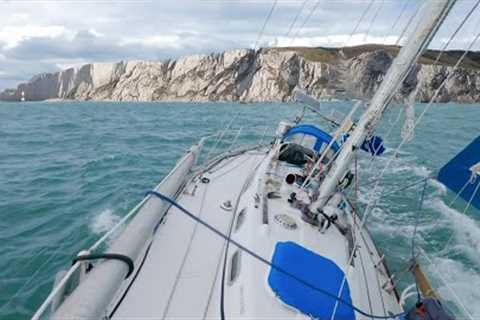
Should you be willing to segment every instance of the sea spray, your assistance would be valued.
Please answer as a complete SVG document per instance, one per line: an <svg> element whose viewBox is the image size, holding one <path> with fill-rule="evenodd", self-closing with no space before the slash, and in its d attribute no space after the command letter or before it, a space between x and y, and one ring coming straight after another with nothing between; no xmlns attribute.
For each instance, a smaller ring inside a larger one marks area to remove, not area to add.
<svg viewBox="0 0 480 320"><path fill-rule="evenodd" d="M120 218L119 216L115 215L112 209L107 208L103 210L100 214L96 215L94 215L92 220L90 224L91 231L96 234L99 235L103 234L109 230L119 222Z"/></svg>

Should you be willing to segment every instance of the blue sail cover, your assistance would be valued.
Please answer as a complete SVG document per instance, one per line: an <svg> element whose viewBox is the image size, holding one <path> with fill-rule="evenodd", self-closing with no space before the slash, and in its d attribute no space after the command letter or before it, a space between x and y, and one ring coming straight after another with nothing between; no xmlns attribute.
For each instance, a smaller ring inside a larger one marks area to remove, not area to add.
<svg viewBox="0 0 480 320"><path fill-rule="evenodd" d="M278 242L275 248L272 263L284 272L272 268L268 278L268 284L276 295L285 303L300 311L304 314L316 319L331 319L337 300L313 289L318 288L324 290L336 296L339 294L345 274L333 261L317 254L293 242ZM336 309L334 320L355 320L355 315L352 308L344 304L339 302ZM341 295L341 298L348 303L352 304L348 281L345 281ZM307 286L294 278L300 279L305 282L314 287Z"/></svg>
<svg viewBox="0 0 480 320"><path fill-rule="evenodd" d="M443 167L441 169L438 175L437 179L457 194L467 202L471 201L471 204L478 209L480 209L480 157L480 136L474 140L463 150Z"/></svg>
<svg viewBox="0 0 480 320"><path fill-rule="evenodd" d="M303 134L312 136L317 139L313 149L318 152L324 144L328 145L333 138L331 135L315 126L307 124L299 125L292 128L286 132L283 138L287 139L297 134ZM337 142L333 142L332 147L333 151L336 152L338 151L340 147Z"/></svg>

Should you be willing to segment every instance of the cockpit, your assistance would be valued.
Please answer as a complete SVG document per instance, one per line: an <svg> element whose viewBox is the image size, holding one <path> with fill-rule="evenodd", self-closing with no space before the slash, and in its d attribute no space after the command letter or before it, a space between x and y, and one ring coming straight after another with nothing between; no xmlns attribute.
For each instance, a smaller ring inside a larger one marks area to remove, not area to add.
<svg viewBox="0 0 480 320"><path fill-rule="evenodd" d="M312 177L309 184L312 188L316 181L319 182L326 173L340 147L330 134L313 125L304 124L291 127L284 131L280 137L280 143L278 156L278 160L294 167L289 167L286 177L286 183L291 184L295 182L301 185L307 177Z"/></svg>
<svg viewBox="0 0 480 320"><path fill-rule="evenodd" d="M298 125L290 128L283 134L282 143L280 150L280 155L279 160L287 162L296 165L303 165L310 161L314 162L327 148L331 144L326 153L322 159L322 163L326 164L333 157L340 147L337 142L331 143L333 138L331 135L315 126L306 124L304 125Z"/></svg>

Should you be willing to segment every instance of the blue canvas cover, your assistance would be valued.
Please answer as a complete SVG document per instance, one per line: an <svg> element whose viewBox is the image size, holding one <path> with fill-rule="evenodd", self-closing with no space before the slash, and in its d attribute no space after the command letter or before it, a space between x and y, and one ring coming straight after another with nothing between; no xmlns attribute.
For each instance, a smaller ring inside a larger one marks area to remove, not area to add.
<svg viewBox="0 0 480 320"><path fill-rule="evenodd" d="M331 141L333 139L331 135L315 126L313 125L305 124L303 125L299 125L294 127L289 130L285 134L283 138L287 139L293 135L300 133L316 137L317 138L316 143L313 149L318 152L321 148L323 144L328 145ZM333 151L336 152L338 151L340 147L337 142L333 142L332 147Z"/></svg>
<svg viewBox="0 0 480 320"><path fill-rule="evenodd" d="M339 292L344 277L344 273L334 262L311 251L293 242L277 242L272 261L273 265L277 266L282 270L308 283L316 288L320 288L329 292L336 296ZM268 280L269 286L282 301L305 314L317 319L331 319L332 314L337 300L309 287L286 274L272 268L269 275ZM355 320L354 310L342 303L338 303L334 319L341 320ZM351 299L349 286L346 280L340 297L345 301L351 304Z"/></svg>
<svg viewBox="0 0 480 320"><path fill-rule="evenodd" d="M463 150L443 167L441 169L438 175L437 179L457 194L467 202L471 200L471 204L478 209L480 209L480 175L474 171L480 169L480 136L475 139Z"/></svg>

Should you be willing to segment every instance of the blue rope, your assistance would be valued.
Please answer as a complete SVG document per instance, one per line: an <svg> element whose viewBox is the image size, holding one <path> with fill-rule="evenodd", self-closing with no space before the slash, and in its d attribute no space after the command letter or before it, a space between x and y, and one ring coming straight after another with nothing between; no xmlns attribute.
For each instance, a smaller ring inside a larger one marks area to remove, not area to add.
<svg viewBox="0 0 480 320"><path fill-rule="evenodd" d="M166 202L180 210L183 213L192 219L228 242L233 244L246 253L275 270L295 280L309 288L321 293L351 308L360 314L367 317L377 319L393 319L405 316L405 312L389 316L371 315L339 297L321 288L319 288L296 276L286 271L239 243L229 237L214 227L193 214L179 204L174 200L167 196L155 191L148 191L145 195L152 195Z"/></svg>

